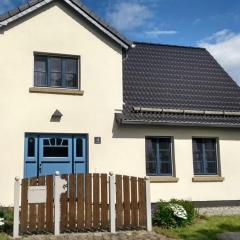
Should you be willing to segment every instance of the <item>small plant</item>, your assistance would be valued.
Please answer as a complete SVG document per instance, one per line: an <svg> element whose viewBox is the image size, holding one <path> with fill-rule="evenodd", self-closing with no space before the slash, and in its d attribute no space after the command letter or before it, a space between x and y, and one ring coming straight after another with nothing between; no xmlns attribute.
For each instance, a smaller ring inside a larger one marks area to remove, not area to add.
<svg viewBox="0 0 240 240"><path fill-rule="evenodd" d="M12 232L13 224L13 209L9 207L0 207L0 232L10 233Z"/></svg>
<svg viewBox="0 0 240 240"><path fill-rule="evenodd" d="M159 201L157 210L154 215L153 222L155 225L160 226L166 228L172 228L181 227L185 226L189 224L192 224L196 216L196 211L191 201L179 200L173 199L168 202L164 201Z"/></svg>

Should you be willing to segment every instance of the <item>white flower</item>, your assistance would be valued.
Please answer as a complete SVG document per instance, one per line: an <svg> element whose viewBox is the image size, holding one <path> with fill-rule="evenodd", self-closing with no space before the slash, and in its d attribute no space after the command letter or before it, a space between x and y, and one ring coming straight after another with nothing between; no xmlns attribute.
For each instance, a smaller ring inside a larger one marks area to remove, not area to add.
<svg viewBox="0 0 240 240"><path fill-rule="evenodd" d="M173 203L169 204L169 206L172 210L174 215L178 217L186 220L187 218L187 213L183 206L182 206L178 204L171 204Z"/></svg>
<svg viewBox="0 0 240 240"><path fill-rule="evenodd" d="M3 226L4 224L4 218L0 218L0 226Z"/></svg>

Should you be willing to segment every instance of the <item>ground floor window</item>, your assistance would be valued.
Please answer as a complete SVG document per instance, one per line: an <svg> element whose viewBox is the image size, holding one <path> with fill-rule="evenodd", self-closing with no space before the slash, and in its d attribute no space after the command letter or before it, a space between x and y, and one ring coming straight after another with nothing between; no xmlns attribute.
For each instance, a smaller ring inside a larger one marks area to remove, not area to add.
<svg viewBox="0 0 240 240"><path fill-rule="evenodd" d="M218 169L218 161L217 144L217 140L214 138L193 138L193 159L194 171L194 175L217 175L219 174Z"/></svg>
<svg viewBox="0 0 240 240"><path fill-rule="evenodd" d="M146 169L147 175L152 176L172 176L173 172L173 168L172 149L172 141L171 137L149 137L147 138L146 139Z"/></svg>

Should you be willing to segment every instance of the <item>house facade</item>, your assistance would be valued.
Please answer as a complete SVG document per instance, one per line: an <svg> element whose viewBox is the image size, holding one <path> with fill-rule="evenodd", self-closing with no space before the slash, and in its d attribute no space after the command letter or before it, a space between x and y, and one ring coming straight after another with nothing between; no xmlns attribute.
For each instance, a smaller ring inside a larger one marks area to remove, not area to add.
<svg viewBox="0 0 240 240"><path fill-rule="evenodd" d="M2 137L0 141L1 156L0 167L2 171L0 175L0 204L8 205L13 203L13 184L15 176L26 177L50 175L58 170L62 173L81 173L92 172L107 173L111 170L115 173L141 177L149 175L151 180L151 199L153 203L161 199L179 198L197 201L220 201L237 202L240 197L238 190L240 162L240 92L239 88L217 63L205 49L130 42L94 15L84 6L72 0L34 0L0 17L0 62L1 96L0 100Z"/></svg>

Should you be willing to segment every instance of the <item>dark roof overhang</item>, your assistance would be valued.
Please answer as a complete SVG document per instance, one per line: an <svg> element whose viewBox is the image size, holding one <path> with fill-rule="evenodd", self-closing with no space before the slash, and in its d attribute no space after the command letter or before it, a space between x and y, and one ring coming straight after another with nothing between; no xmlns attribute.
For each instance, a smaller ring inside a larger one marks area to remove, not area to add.
<svg viewBox="0 0 240 240"><path fill-rule="evenodd" d="M124 115L123 113L115 113L115 120L119 125L126 126L159 126L184 127L195 127L214 128L236 128L240 129L240 123L219 123L214 122L212 123L208 122L204 122L184 121L167 121L161 120L163 121L158 120L154 120L148 119L149 120L143 119L133 119Z"/></svg>

